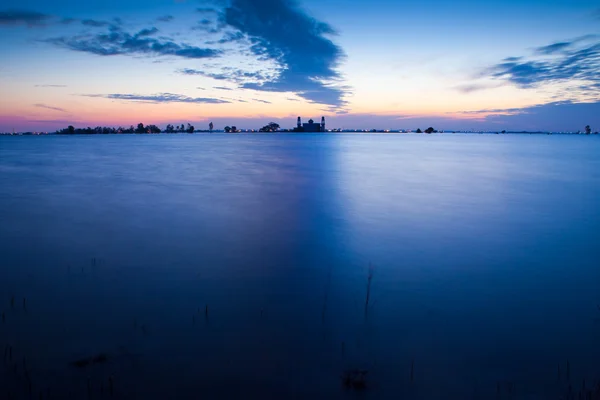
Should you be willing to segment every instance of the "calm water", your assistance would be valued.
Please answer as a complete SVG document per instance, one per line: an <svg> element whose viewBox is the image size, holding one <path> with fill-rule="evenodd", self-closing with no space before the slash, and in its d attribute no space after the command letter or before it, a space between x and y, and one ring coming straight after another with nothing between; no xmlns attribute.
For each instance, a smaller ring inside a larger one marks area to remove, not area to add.
<svg viewBox="0 0 600 400"><path fill-rule="evenodd" d="M0 311L6 315L0 326L0 348L12 345L12 361L5 357L0 376L0 397L29 398L29 380L34 395L81 398L107 396L112 375L114 398L259 398L554 399L565 392L567 372L575 388L600 377L600 264L600 138L594 136L482 135L438 135L194 135L58 137L0 137ZM344 389L340 375L353 368L369 369L365 392ZM104 352L109 361L80 369L68 363ZM365 309L370 264L372 273L369 304Z"/></svg>

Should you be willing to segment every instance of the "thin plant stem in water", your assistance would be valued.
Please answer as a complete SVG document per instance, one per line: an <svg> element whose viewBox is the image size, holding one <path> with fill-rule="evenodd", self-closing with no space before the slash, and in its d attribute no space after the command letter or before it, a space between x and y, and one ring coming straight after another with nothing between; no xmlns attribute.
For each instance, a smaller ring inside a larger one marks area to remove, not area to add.
<svg viewBox="0 0 600 400"><path fill-rule="evenodd" d="M323 305L322 312L322 322L324 322L325 318L326 311L327 309L328 299L331 283L331 268L329 269L325 290Z"/></svg>
<svg viewBox="0 0 600 400"><path fill-rule="evenodd" d="M370 297L371 285L372 280L373 276L373 267L370 263L369 267L368 278L367 286L367 290L365 304L365 317L367 316Z"/></svg>

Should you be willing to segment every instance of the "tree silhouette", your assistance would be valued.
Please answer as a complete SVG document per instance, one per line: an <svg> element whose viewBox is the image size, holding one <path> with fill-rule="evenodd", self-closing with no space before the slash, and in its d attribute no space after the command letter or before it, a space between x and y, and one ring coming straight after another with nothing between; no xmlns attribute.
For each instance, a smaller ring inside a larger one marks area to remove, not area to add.
<svg viewBox="0 0 600 400"><path fill-rule="evenodd" d="M416 131L416 133L422 133L421 129L419 127Z"/></svg>
<svg viewBox="0 0 600 400"><path fill-rule="evenodd" d="M430 134L436 132L438 132L432 127L430 127L426 129L425 132L426 133Z"/></svg>
<svg viewBox="0 0 600 400"><path fill-rule="evenodd" d="M258 130L261 132L274 132L279 130L280 129L280 125L274 122L270 122L270 123L263 127Z"/></svg>
<svg viewBox="0 0 600 400"><path fill-rule="evenodd" d="M231 130L232 128L228 126L225 126L224 131L227 133L231 132Z"/></svg>
<svg viewBox="0 0 600 400"><path fill-rule="evenodd" d="M214 127L213 122L210 122L209 125L209 130L211 133Z"/></svg>
<svg viewBox="0 0 600 400"><path fill-rule="evenodd" d="M155 125L147 125L146 128L148 133L152 133L154 134L162 132L160 131L162 130Z"/></svg>
<svg viewBox="0 0 600 400"><path fill-rule="evenodd" d="M75 128L71 125L69 126L68 127L68 133L70 134L74 134L75 132Z"/></svg>
<svg viewBox="0 0 600 400"><path fill-rule="evenodd" d="M586 125L585 129L585 133L588 134L590 134L591 133L591 129L590 125Z"/></svg>
<svg viewBox="0 0 600 400"><path fill-rule="evenodd" d="M187 126L186 132L189 133L193 133L194 131L194 126L192 126L192 125L188 123Z"/></svg>

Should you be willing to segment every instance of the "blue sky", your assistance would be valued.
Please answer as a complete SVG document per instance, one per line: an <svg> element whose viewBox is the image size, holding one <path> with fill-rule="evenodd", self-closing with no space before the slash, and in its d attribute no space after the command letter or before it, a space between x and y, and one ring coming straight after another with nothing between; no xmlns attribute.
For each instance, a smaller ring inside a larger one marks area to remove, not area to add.
<svg viewBox="0 0 600 400"><path fill-rule="evenodd" d="M288 128L294 125L296 115L315 118L325 115L331 128L415 129L426 125L446 129L475 129L582 130L587 123L598 129L600 118L600 3L586 0L566 1L435 1L247 0L209 1L73 1L5 0L0 8L0 49L6 61L0 64L0 130L25 129L53 130L68 123L78 126L182 123L226 125L257 128L273 120Z"/></svg>

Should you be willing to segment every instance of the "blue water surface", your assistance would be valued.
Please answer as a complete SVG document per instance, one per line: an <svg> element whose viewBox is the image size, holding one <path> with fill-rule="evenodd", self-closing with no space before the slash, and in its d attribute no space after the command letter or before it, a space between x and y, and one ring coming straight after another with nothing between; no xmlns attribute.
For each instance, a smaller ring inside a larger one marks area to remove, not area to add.
<svg viewBox="0 0 600 400"><path fill-rule="evenodd" d="M13 397L90 398L112 395L116 398L254 398L559 399L571 385L574 392L600 378L600 190L600 138L595 136L435 134L356 135L352 134L258 135L197 134L193 135L125 135L0 137L0 313L0 346L5 355L0 374L0 395ZM344 372L355 369L367 369L365 390L344 387ZM107 360L79 368L70 363L105 353Z"/></svg>

